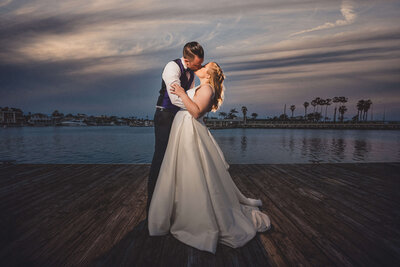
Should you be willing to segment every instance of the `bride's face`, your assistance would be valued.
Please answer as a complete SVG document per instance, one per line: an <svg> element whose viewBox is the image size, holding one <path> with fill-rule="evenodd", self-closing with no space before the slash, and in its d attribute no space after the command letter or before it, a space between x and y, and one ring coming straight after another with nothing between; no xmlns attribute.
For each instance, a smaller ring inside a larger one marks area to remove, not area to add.
<svg viewBox="0 0 400 267"><path fill-rule="evenodd" d="M210 78L209 69L210 69L210 65L207 63L206 65L202 66L199 70L195 71L196 76L200 79L209 78Z"/></svg>

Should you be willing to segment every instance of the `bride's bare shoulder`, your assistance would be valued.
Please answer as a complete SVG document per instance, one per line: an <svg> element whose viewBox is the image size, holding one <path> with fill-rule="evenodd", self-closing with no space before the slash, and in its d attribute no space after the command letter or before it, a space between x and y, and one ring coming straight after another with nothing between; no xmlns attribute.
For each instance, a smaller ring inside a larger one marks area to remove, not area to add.
<svg viewBox="0 0 400 267"><path fill-rule="evenodd" d="M196 91L199 91L200 94L200 91L202 95L212 95L214 92L213 87L209 84L203 84L205 85L201 85Z"/></svg>

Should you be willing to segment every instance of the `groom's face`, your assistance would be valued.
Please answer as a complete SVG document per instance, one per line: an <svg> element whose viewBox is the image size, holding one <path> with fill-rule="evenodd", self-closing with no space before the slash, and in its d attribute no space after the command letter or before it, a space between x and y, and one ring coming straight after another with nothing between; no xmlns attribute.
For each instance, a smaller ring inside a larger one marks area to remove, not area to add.
<svg viewBox="0 0 400 267"><path fill-rule="evenodd" d="M199 58L196 54L193 60L187 59L185 58L184 60L187 67L192 70L195 71L201 68L204 60L203 58Z"/></svg>

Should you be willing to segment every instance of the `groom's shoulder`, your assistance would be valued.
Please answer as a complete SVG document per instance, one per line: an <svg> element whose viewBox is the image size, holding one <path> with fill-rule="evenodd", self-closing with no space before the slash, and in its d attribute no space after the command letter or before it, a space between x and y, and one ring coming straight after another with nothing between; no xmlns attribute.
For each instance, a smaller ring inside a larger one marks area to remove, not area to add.
<svg viewBox="0 0 400 267"><path fill-rule="evenodd" d="M171 65L179 67L179 63L177 61L181 59L173 59L175 60L171 60L165 65Z"/></svg>
<svg viewBox="0 0 400 267"><path fill-rule="evenodd" d="M180 70L180 68L178 64L175 60L173 60L169 61L165 66L164 69L179 70Z"/></svg>

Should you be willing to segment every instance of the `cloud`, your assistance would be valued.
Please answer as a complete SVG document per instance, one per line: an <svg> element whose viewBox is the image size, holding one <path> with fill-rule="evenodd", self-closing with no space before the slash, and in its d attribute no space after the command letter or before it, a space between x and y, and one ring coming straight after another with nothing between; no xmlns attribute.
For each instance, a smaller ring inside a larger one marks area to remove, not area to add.
<svg viewBox="0 0 400 267"><path fill-rule="evenodd" d="M183 45L188 41L197 40L205 47L206 62L211 60L219 62L227 75L227 87L225 107L234 107L239 104L248 105L256 112L280 112L282 103L290 102L295 104L315 96L331 96L345 93L352 101L361 97L391 101L399 98L399 86L400 32L398 28L398 6L389 1L358 1L356 5L349 1L315 0L253 0L245 3L238 0L222 1L204 0L200 6L187 1L166 1L89 0L85 1L16 0L0 2L0 106L12 104L25 110L43 112L58 105L63 108L71 107L77 109L81 106L80 112L99 110L103 113L118 108L119 114L151 115L160 88L162 67L170 60L181 56ZM318 29L337 27L334 34L327 35L308 24L322 15L328 23L316 23ZM343 19L330 18L339 12L338 5ZM287 38L292 32L297 32L294 37ZM315 33L301 35L299 31Z"/></svg>
<svg viewBox="0 0 400 267"><path fill-rule="evenodd" d="M291 34L290 36L293 36L302 34L316 31L320 30L333 28L338 26L342 26L350 24L352 24L355 20L357 16L354 12L353 10L354 10L352 1L348 0L343 0L341 4L341 6L340 10L342 15L343 15L344 19L336 20L337 21L333 23L331 22L327 22L321 25L316 27Z"/></svg>
<svg viewBox="0 0 400 267"><path fill-rule="evenodd" d="M13 1L11 0L3 0L1 1L0 2L0 8L6 6Z"/></svg>

